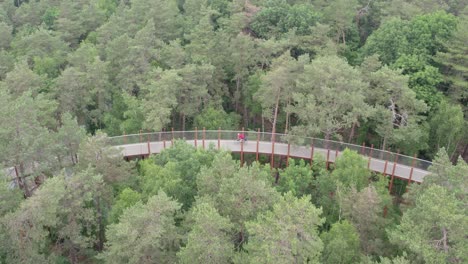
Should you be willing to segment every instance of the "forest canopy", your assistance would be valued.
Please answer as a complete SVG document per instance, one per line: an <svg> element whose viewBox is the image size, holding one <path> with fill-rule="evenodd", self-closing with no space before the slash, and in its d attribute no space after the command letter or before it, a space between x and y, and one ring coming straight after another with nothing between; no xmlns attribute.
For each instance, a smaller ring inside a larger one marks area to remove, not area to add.
<svg viewBox="0 0 468 264"><path fill-rule="evenodd" d="M15 176L0 177L0 263L437 263L465 263L468 255L466 198L468 138L468 6L464 0L151 0L7 0L0 3L0 168L15 172ZM209 148L195 148L183 142L145 160L125 161L109 143L109 137L150 131L203 129L258 130L334 140L386 150L433 161L429 174L421 185L397 181L396 191L389 194L386 177L369 171L361 156L347 149L331 168L319 157L312 163L293 159L274 168L248 158L242 167L237 155Z"/></svg>

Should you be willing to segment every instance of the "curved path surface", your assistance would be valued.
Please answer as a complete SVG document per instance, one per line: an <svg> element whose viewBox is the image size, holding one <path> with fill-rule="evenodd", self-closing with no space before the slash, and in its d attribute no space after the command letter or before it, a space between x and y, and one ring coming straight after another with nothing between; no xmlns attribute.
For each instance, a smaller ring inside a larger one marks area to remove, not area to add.
<svg viewBox="0 0 468 264"><path fill-rule="evenodd" d="M158 153L167 148L172 146L174 140L182 139L196 147L207 148L211 145L215 148L228 150L232 152L241 153L241 157L246 153L263 154L307 159L312 160L320 154L327 163L332 162L347 148L356 151L365 157L368 161L368 166L371 170L391 176L390 190L394 177L406 179L410 182L422 182L425 176L430 173L426 170L432 163L428 161L386 151L379 150L367 147L333 141L326 141L321 139L298 137L290 135L248 131L244 132L249 140L243 144L235 140L241 131L207 131L201 130L199 131L179 131L136 134L113 137L109 138L110 142L113 146L120 147L124 156L129 157L145 156Z"/></svg>

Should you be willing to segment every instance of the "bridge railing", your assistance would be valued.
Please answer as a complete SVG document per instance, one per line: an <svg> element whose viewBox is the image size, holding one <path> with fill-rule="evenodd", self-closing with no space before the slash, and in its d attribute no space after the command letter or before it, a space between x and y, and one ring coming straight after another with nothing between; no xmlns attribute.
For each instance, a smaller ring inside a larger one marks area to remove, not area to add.
<svg viewBox="0 0 468 264"><path fill-rule="evenodd" d="M432 164L432 162L413 157L374 148L370 147L335 141L309 137L301 137L296 135L275 133L250 131L244 131L245 134L249 141L256 141L258 137L260 141L267 142L271 142L274 137L275 144L282 143L294 146L312 147L341 152L347 148L368 157L375 159L385 160L389 162L396 162L399 164L423 170L427 170ZM134 134L112 137L109 138L110 144L114 146L150 142L170 141L180 139L190 141L196 139L200 147L203 140L233 140L237 139L237 134L243 131L213 130L198 130L196 131L179 131L157 132Z"/></svg>

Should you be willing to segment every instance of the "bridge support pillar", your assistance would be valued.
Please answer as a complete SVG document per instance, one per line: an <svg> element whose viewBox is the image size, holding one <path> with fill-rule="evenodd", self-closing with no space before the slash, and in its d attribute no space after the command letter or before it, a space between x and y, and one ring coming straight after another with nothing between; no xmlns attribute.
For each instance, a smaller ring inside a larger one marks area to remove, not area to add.
<svg viewBox="0 0 468 264"><path fill-rule="evenodd" d="M314 143L312 138L311 149L310 159L310 163L311 169L313 164L314 150Z"/></svg>
<svg viewBox="0 0 468 264"><path fill-rule="evenodd" d="M147 137L147 141L148 155L149 157L151 155L151 151L150 138L150 134L148 133Z"/></svg>
<svg viewBox="0 0 468 264"><path fill-rule="evenodd" d="M218 150L220 150L220 146L221 134L221 129L219 126L218 131L218 145L217 143Z"/></svg>
<svg viewBox="0 0 468 264"><path fill-rule="evenodd" d="M205 148L205 141L206 131L204 126L203 128L203 135L202 146L204 150Z"/></svg>
<svg viewBox="0 0 468 264"><path fill-rule="evenodd" d="M240 162L241 167L243 167L244 159L244 143L245 139L240 141L241 147L240 160L241 164ZM242 136L243 134L245 138L244 128L243 126L242 131Z"/></svg>
<svg viewBox="0 0 468 264"><path fill-rule="evenodd" d="M408 180L408 184L406 189L406 193L407 192L412 181L412 178L415 164L416 158L416 154L414 154L411 167Z"/></svg>
<svg viewBox="0 0 468 264"><path fill-rule="evenodd" d="M270 160L270 167L273 168L274 168L274 161L275 145L275 133L273 133L272 136L271 140L272 142L272 148Z"/></svg>
<svg viewBox="0 0 468 264"><path fill-rule="evenodd" d="M174 145L174 128L171 128L171 133L172 137L171 142L171 147L175 146Z"/></svg>
<svg viewBox="0 0 468 264"><path fill-rule="evenodd" d="M260 130L258 127L257 132L257 136L256 151L256 160L258 163L259 159L259 144L260 134Z"/></svg>
<svg viewBox="0 0 468 264"><path fill-rule="evenodd" d="M371 159L372 159L373 149L374 145L372 144L371 143L371 147L369 155L367 168L370 169Z"/></svg>
<svg viewBox="0 0 468 264"><path fill-rule="evenodd" d="M395 173L396 168L399 155L399 151L398 149L397 154L394 160L392 172L391 179L389 186L389 194L390 192L391 194L393 185Z"/></svg>

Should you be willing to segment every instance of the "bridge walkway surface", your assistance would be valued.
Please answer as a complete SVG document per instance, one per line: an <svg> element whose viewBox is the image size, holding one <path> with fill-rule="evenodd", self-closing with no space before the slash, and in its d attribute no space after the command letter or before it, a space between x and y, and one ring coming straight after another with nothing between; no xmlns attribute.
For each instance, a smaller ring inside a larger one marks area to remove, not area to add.
<svg viewBox="0 0 468 264"><path fill-rule="evenodd" d="M405 179L411 182L422 182L425 176L429 174L427 169L432 163L428 161L395 153L357 145L334 141L328 141L321 139L295 136L291 135L260 132L244 131L249 141L242 143L236 140L238 131L210 130L211 131L197 130L195 131L178 131L134 134L114 137L109 138L112 145L120 148L124 157L136 157L159 153L165 149L171 147L175 140L183 140L196 147L207 148L211 145L215 148L227 150L236 153L265 154L275 156L282 156L312 160L319 155L328 163L333 163L346 148L356 151L368 160L368 168L372 170L392 177L391 185L394 177Z"/></svg>

